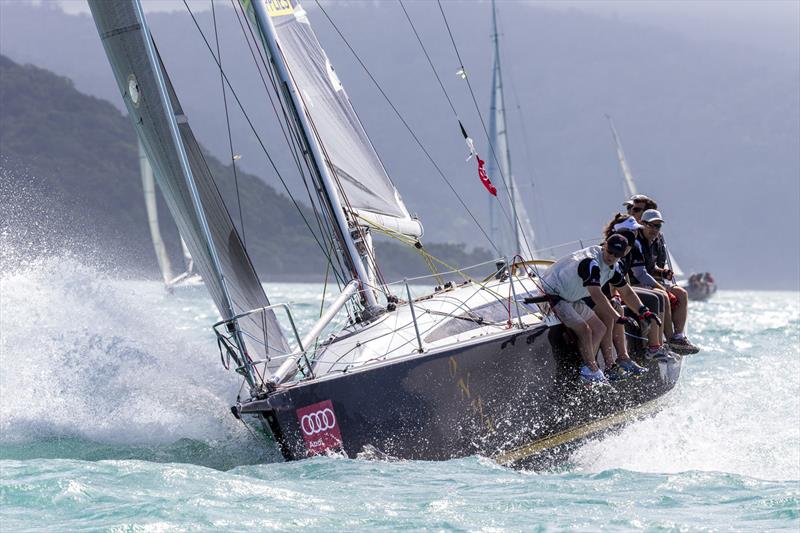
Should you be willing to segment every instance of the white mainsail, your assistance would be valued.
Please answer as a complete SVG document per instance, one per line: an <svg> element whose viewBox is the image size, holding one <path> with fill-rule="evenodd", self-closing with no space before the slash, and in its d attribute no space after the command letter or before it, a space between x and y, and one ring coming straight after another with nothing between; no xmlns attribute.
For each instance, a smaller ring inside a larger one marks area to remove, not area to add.
<svg viewBox="0 0 800 533"><path fill-rule="evenodd" d="M623 174L623 189L626 200L633 196L638 194L633 175L628 164L617 132L612 119L610 115L605 114L608 121L615 144L619 163ZM677 277L683 277L684 273L675 259L671 251L667 249L669 265Z"/></svg>
<svg viewBox="0 0 800 533"><path fill-rule="evenodd" d="M299 88L304 110L310 122L341 189L339 196L344 208L364 225L391 230L413 237L421 237L423 229L419 221L411 217L398 191L390 179L350 102L349 98L328 57L319 42L302 5L286 0L266 2L266 8L273 25L283 61L291 74L294 85ZM253 3L265 0L240 0L251 23L259 27Z"/></svg>
<svg viewBox="0 0 800 533"><path fill-rule="evenodd" d="M251 360L273 359L290 351L287 341L273 312L269 310L237 319L237 315L268 306L269 302L216 186L153 42L139 0L117 1L89 0L90 9L134 128L144 148L163 196L200 273L223 319L229 321L230 331L244 357ZM252 375L247 377L252 386L255 382Z"/></svg>
<svg viewBox="0 0 800 533"><path fill-rule="evenodd" d="M502 77L495 0L492 1L493 16L493 36L494 54L490 113L489 136L492 149L488 159L487 172L499 185L499 197L490 199L490 230L494 233L492 237L504 254L511 255L520 254L526 259L533 259L535 233L512 172ZM504 202L508 197L512 219L509 224L502 223L498 225L494 220L497 215L494 211L494 201Z"/></svg>

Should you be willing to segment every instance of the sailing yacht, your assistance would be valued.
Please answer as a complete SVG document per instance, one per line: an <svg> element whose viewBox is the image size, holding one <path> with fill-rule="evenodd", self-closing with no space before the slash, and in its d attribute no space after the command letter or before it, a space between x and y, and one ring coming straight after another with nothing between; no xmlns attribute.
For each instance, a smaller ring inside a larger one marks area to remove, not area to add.
<svg viewBox="0 0 800 533"><path fill-rule="evenodd" d="M419 250L423 224L411 215L377 155L302 7L292 0L240 0L239 8L262 48L287 132L287 145L318 196L310 198L318 218L318 239L341 292L309 330L300 335L288 304L271 304L216 187L150 32L139 0L89 0L91 11L128 112L170 210L222 318L214 327L223 365L234 369L244 380L243 392L232 407L232 414L254 428L288 460L337 452L353 457L369 449L403 459L445 459L479 453L510 465L533 464L590 436L651 411L679 378L681 362L645 362L652 370L642 378L610 387L588 387L578 380L579 357L574 342L549 311L536 275L516 264L503 264L477 278L464 274L463 281L444 283L431 293L415 298L408 283L385 283L372 244L372 233L389 235Z"/></svg>
<svg viewBox="0 0 800 533"><path fill-rule="evenodd" d="M150 232L158 264L166 290L171 293L177 289L198 287L202 285L202 279L194 270L194 262L185 243L181 237L181 247L185 271L177 275L173 275L169 255L161 235L158 213L155 182L152 170L141 142L139 142L139 161L145 204Z"/></svg>
<svg viewBox="0 0 800 533"><path fill-rule="evenodd" d="M498 178L500 198L490 197L489 202L490 234L495 242L499 244L502 253L512 257L516 254L528 259L534 259L535 241L535 234L518 186L512 172L501 63L499 36L497 20L497 7L492 0L492 31L493 54L492 87L489 122L490 154L487 171L488 176ZM507 199L510 209L510 220L499 222L500 215L506 214L504 210L497 214L496 203L504 203Z"/></svg>

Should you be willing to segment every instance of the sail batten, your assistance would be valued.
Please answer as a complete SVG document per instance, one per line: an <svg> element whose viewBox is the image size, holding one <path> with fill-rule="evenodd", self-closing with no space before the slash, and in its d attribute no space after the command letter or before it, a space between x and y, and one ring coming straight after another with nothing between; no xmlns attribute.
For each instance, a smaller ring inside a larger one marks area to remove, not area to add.
<svg viewBox="0 0 800 533"><path fill-rule="evenodd" d="M103 0L90 0L89 5L136 133L152 166L154 175L193 260L223 319L229 320L241 313L268 306L269 302L211 175L200 147L197 142L149 33L138 0L107 2ZM252 315L237 322L244 348L252 359L262 359L289 352L288 344L273 313L268 310L265 315Z"/></svg>

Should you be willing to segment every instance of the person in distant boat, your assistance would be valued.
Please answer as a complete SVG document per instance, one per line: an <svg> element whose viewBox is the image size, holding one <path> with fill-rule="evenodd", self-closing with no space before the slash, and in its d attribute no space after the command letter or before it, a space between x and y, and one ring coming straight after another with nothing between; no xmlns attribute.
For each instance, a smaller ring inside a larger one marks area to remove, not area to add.
<svg viewBox="0 0 800 533"><path fill-rule="evenodd" d="M688 294L685 289L674 284L665 286L665 280L672 282L675 274L665 266L666 258L666 250L660 237L661 228L664 221L660 211L653 209L648 209L642 213L641 222L643 226L634 249L631 268L632 282L651 289L663 291L670 298L670 303L665 311L665 316L669 316L669 320L665 322L665 332L671 350L681 354L691 354L699 352L699 348L691 343L686 337L684 332L688 316Z"/></svg>
<svg viewBox="0 0 800 533"><path fill-rule="evenodd" d="M642 335L646 335L648 346L658 347L647 353L652 359L667 360L674 356L663 343L663 314L667 299L664 294L642 287L632 287L640 300L660 318L660 324L642 327ZM643 226L637 223L631 215L617 214L607 226L604 231L604 236L607 240L613 234L623 235L628 241L629 247L626 254L620 262L620 271L627 276L630 270L632 262L632 251L639 233ZM624 361L628 356L624 327L622 324L614 326L613 343L618 354L625 354L618 356ZM606 297L610 299L617 310L621 311L621 297L607 282L602 288ZM619 363L622 368L631 373L637 373L628 364Z"/></svg>
<svg viewBox="0 0 800 533"><path fill-rule="evenodd" d="M621 235L612 235L601 245L590 246L562 258L548 268L541 278L544 291L550 299L553 311L562 323L577 335L579 348L584 364L580 370L580 377L587 382L607 383L607 378L597 365L596 355L607 329L615 323L629 323L633 320L618 313L600 289L607 281L618 291L627 305L637 310L641 324L660 320L639 299L630 287L619 269L618 262L628 252L628 240ZM606 325L584 301L585 297L591 297L595 308L602 316L610 318L611 324Z"/></svg>

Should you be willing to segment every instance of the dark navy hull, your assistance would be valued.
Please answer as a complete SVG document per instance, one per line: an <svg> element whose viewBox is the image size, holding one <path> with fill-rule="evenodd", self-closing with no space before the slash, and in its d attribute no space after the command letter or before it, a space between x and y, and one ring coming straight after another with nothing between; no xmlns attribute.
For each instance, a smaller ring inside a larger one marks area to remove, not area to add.
<svg viewBox="0 0 800 533"><path fill-rule="evenodd" d="M580 360L563 327L542 326L471 344L455 346L437 353L424 354L358 371L306 382L278 391L261 400L248 402L240 406L240 413L253 420L253 415L274 435L286 460L300 459L336 447L352 458L364 450L375 449L389 456L405 459L436 460L479 454L491 457L505 464L522 465L541 459L543 454L562 451L581 439L624 423L629 418L652 408L655 401L676 385L682 363L646 363L650 371L641 378L624 380L611 387L589 387L578 380Z"/></svg>

